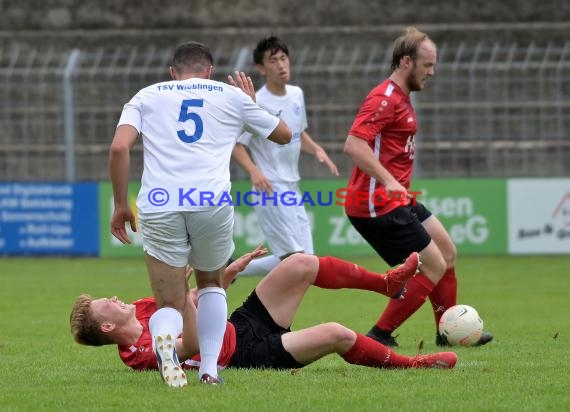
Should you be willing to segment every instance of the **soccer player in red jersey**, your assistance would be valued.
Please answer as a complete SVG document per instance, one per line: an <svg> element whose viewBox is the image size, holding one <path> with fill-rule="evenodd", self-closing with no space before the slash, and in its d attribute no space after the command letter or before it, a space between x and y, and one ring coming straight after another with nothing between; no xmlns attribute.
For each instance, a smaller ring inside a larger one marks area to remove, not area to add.
<svg viewBox="0 0 570 412"><path fill-rule="evenodd" d="M218 362L219 367L288 369L303 367L330 353L337 353L348 363L380 368L453 368L458 356L453 352L441 352L411 357L398 354L388 347L337 323L326 323L295 331L290 328L297 310L308 288L312 285L328 289L354 288L372 291L389 296L396 294L417 271L420 263L418 253L412 253L401 266L384 274L373 273L355 264L332 257L320 257L302 254L295 254L285 259L260 282L241 307L235 310L227 323L222 349ZM87 295L82 295L76 300L70 319L72 334L77 342L90 345L117 344L121 358L126 365L137 370L158 368L157 361L153 353L152 340L149 330L152 326L152 316L156 309L154 298L145 298L128 305L114 297L110 299L93 299ZM162 343L175 346L175 352L184 368L197 367L199 362L195 315L195 291L188 289L184 326L180 336ZM225 279L227 285L239 270L239 265L250 259L246 257L245 261L236 261L227 268ZM164 379L183 379L184 370L162 371Z"/></svg>
<svg viewBox="0 0 570 412"><path fill-rule="evenodd" d="M422 204L411 199L410 182L412 174L417 126L415 113L410 100L410 93L423 90L427 79L434 75L437 61L437 49L435 43L425 34L411 26L394 43L390 77L374 88L364 100L348 134L344 150L355 163L348 185L345 206L346 213L353 226L391 267L401 262L412 252L419 252L422 258L421 272L407 283L406 290L399 296L391 299L381 316L367 335L388 346L399 346L391 333L419 309L429 296L433 308L436 325L436 344L447 347L447 341L437 333L437 325L444 311L457 303L457 283L455 272L456 248L451 238L439 220ZM478 344L485 344L492 340L492 334L484 332Z"/></svg>

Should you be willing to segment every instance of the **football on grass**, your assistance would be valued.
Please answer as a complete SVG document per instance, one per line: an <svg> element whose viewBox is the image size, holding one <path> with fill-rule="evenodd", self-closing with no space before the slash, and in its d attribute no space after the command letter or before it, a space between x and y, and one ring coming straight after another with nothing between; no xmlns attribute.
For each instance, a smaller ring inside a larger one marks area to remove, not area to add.
<svg viewBox="0 0 570 412"><path fill-rule="evenodd" d="M483 322L478 313L472 306L461 304L448 308L442 316L439 322L439 333L446 338L449 344L453 346L471 346L477 343L483 331Z"/></svg>

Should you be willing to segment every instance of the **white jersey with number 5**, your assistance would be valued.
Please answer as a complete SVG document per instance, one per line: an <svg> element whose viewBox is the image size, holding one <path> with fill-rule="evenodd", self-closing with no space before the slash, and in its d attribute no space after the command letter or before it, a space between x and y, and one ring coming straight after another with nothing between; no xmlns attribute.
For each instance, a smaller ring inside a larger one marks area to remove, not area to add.
<svg viewBox="0 0 570 412"><path fill-rule="evenodd" d="M276 127L280 120L261 108L248 96L238 88L212 80L193 78L188 80L157 83L140 90L124 107L118 125L131 125L142 135L144 150L144 168L141 187L137 200L138 210L145 212L157 212L187 210L201 210L205 207L214 207L221 202L229 203L230 177L229 166L232 150L239 136L245 131L266 139Z"/></svg>

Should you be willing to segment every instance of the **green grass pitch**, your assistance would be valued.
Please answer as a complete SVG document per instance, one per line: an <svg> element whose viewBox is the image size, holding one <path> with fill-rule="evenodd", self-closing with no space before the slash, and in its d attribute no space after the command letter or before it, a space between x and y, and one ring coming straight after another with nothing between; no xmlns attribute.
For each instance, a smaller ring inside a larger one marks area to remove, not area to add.
<svg viewBox="0 0 570 412"><path fill-rule="evenodd" d="M114 347L92 348L75 345L69 331L69 314L73 300L80 293L87 292L97 297L117 295L127 301L151 294L143 259L101 259L1 258L0 266L0 411L63 410L91 411L102 410L269 411L347 411L351 410L390 411L570 411L570 256L547 257L460 257L458 261L459 302L477 307L487 329L495 334L495 341L481 348L456 348L460 360L455 370L382 370L349 365L336 355L328 356L299 371L226 370L221 373L226 382L220 387L200 386L194 373L189 373L189 386L175 391L163 385L157 372L133 372L122 365ZM386 297L363 291L328 291L314 288L308 293L292 329L328 321L338 321L360 332L366 332L386 305ZM433 316L428 302L399 331L400 353L416 354L419 340L424 339L424 352L435 352ZM260 278L242 278L231 287L228 296L230 311L240 304ZM376 257L351 259L371 269L383 271L387 267Z"/></svg>

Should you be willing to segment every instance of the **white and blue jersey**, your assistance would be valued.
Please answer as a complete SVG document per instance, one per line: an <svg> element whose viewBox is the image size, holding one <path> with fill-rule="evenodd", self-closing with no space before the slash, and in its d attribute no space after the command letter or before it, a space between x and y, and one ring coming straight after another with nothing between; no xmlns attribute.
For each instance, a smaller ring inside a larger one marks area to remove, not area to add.
<svg viewBox="0 0 570 412"><path fill-rule="evenodd" d="M264 85L256 94L256 102L267 111L283 120L292 131L292 138L290 144L280 145L266 139L252 139L252 133L245 133L237 141L247 146L258 169L272 182L298 182L300 178L298 167L301 146L300 135L307 127L307 119L305 107L304 96L302 89L296 86L286 85L286 93L282 96L273 95Z"/></svg>
<svg viewBox="0 0 570 412"><path fill-rule="evenodd" d="M137 200L137 208L143 212L190 211L213 207L196 199L192 202L188 190L195 188L193 195L204 192L213 193L212 203L217 204L222 196L227 196L230 190L230 177L229 166L232 150L239 136L246 131L263 138L254 140L265 140L278 125L279 120L253 102L250 97L236 87L209 79L193 78L185 80L158 83L140 90L124 107L118 125L131 125L142 135L144 152L144 168L141 187ZM157 188L165 190L154 197L160 202L152 202L154 192ZM179 192L182 188L187 197L180 202Z"/></svg>

